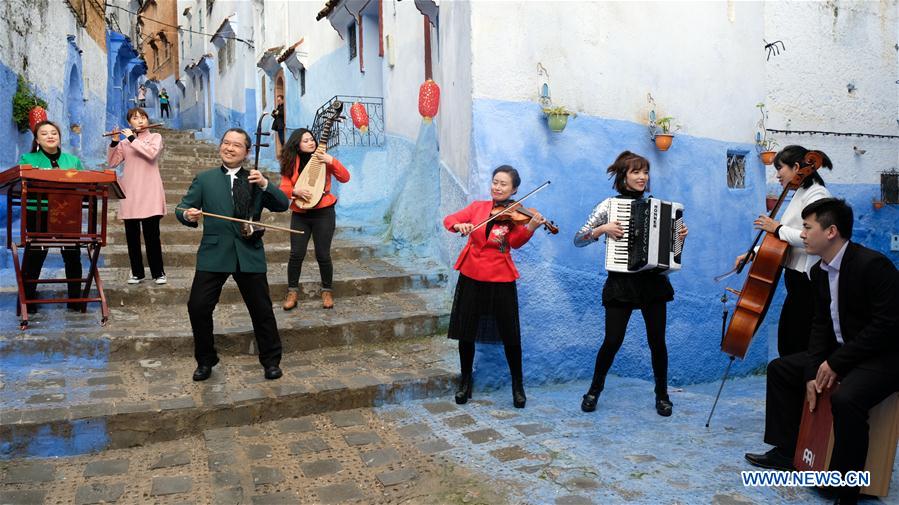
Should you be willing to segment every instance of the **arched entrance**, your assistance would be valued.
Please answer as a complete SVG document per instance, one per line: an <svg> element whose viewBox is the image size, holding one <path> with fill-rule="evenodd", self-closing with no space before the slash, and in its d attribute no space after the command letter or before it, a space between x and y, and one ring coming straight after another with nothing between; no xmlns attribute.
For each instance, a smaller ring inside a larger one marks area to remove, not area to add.
<svg viewBox="0 0 899 505"><path fill-rule="evenodd" d="M83 88L80 68L76 65L72 65L69 75L67 85L67 100L66 104L67 122L69 145L70 150L76 153L80 153L84 103Z"/></svg>
<svg viewBox="0 0 899 505"><path fill-rule="evenodd" d="M286 114L287 110L287 98L285 92L284 72L282 67L276 74L274 88L274 104L278 104L278 96L284 96L284 104L282 108L283 114L282 120L286 130L287 118ZM282 144L278 135L275 133L275 153L276 159L280 159ZM274 105L273 108L277 106L278 105ZM284 133L286 136L286 131Z"/></svg>

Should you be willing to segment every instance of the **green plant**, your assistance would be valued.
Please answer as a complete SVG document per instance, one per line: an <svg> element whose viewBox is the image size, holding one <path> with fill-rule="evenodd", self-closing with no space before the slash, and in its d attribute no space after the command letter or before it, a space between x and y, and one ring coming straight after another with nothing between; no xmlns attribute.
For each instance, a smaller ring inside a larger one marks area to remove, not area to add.
<svg viewBox="0 0 899 505"><path fill-rule="evenodd" d="M548 116L553 115L566 115L574 117L576 116L576 113L567 109L566 107L562 106L557 106L555 107L549 107L543 108L544 114Z"/></svg>
<svg viewBox="0 0 899 505"><path fill-rule="evenodd" d="M776 140L768 137L766 128L767 114L764 102L760 102L756 106L759 110L761 116L757 124L759 130L756 135L756 143L758 147L762 152L769 151L773 151L778 144Z"/></svg>
<svg viewBox="0 0 899 505"><path fill-rule="evenodd" d="M18 75L17 84L17 89L13 97L13 120L20 131L26 131L29 127L29 114L30 110L37 106L47 108L47 102L38 97L29 87L28 84L22 75Z"/></svg>
<svg viewBox="0 0 899 505"><path fill-rule="evenodd" d="M661 134L671 134L673 130L672 130L671 123L674 119L674 118L670 116L666 116L659 119L655 122L658 127L661 128ZM677 130L680 126L674 125L674 130Z"/></svg>

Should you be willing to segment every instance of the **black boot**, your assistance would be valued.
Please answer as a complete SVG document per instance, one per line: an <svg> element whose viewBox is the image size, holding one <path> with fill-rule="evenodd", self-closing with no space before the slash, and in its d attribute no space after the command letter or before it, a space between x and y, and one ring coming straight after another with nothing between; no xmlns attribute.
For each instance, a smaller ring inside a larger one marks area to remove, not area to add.
<svg viewBox="0 0 899 505"><path fill-rule="evenodd" d="M596 389L591 387L589 391L584 395L581 406L581 410L584 412L591 412L595 411L600 393L601 393L601 389Z"/></svg>
<svg viewBox="0 0 899 505"><path fill-rule="evenodd" d="M664 397L656 397L656 403L655 403L657 412L660 416L667 417L672 415L673 405L669 398L666 394Z"/></svg>
<svg viewBox="0 0 899 505"><path fill-rule="evenodd" d="M455 396L455 402L458 404L465 404L472 395L472 386L473 382L471 374L462 374L459 383Z"/></svg>
<svg viewBox="0 0 899 505"><path fill-rule="evenodd" d="M526 403L526 397L523 386L523 380L521 376L517 377L513 377L512 380L513 404L514 408L524 408Z"/></svg>

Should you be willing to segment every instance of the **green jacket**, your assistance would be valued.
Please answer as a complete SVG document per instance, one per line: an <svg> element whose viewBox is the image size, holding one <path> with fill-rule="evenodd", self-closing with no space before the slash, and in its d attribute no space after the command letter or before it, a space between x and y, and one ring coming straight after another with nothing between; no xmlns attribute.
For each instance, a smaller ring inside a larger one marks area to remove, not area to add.
<svg viewBox="0 0 899 505"><path fill-rule="evenodd" d="M22 155L19 161L19 165L30 165L42 169L51 169L52 165L48 157L40 150L39 151L26 153ZM79 158L69 153L63 152L58 160L59 168L65 170L70 169L81 170L85 170Z"/></svg>
<svg viewBox="0 0 899 505"><path fill-rule="evenodd" d="M243 239L240 234L240 224L234 222L212 217L204 217L203 234L197 254L196 270L200 271L233 273L237 271L238 263L241 272L254 273L265 273L267 265L263 245L261 238L250 241ZM194 179L190 187L178 206L179 209L197 208L207 212L233 217L234 213L231 191L231 179L220 166L200 173ZM253 204L254 215L259 216L264 207L276 213L288 210L290 202L275 182L269 181L265 191L257 191ZM184 218L183 211L176 209L175 213L178 220L188 227L198 227L198 223L189 222Z"/></svg>
<svg viewBox="0 0 899 505"><path fill-rule="evenodd" d="M31 152L23 154L20 158L18 165L30 165L36 168L43 169L53 169L50 159L39 149L37 152ZM61 170L75 169L76 170L85 170L79 158L74 155L64 152L62 152L57 162ZM33 211L37 210L37 201L32 199L28 199L28 210ZM47 211L47 199L41 199L42 210Z"/></svg>

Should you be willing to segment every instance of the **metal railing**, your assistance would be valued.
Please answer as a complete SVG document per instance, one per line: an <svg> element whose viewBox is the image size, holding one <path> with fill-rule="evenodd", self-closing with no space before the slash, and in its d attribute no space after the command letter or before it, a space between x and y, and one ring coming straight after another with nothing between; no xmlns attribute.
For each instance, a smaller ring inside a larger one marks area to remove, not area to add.
<svg viewBox="0 0 899 505"><path fill-rule="evenodd" d="M346 120L333 123L327 145L328 149L341 145L347 146L382 147L385 141L384 124L384 109L382 97L373 97L342 95L336 95L330 99L318 109L311 129L316 138L320 138L323 125L322 113L328 109L334 101L338 100L344 103L342 115ZM365 135L355 128L350 117L350 109L355 102L361 103L365 108L369 117L369 128Z"/></svg>

